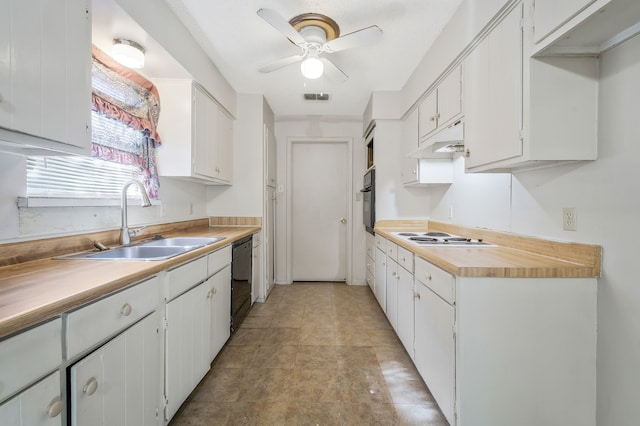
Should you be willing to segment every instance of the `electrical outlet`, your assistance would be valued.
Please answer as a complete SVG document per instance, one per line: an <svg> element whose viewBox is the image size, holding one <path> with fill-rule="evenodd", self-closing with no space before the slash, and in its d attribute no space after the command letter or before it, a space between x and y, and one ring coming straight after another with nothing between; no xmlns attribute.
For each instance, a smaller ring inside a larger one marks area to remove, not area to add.
<svg viewBox="0 0 640 426"><path fill-rule="evenodd" d="M563 229L567 231L577 231L577 209L574 207L570 208L563 208Z"/></svg>

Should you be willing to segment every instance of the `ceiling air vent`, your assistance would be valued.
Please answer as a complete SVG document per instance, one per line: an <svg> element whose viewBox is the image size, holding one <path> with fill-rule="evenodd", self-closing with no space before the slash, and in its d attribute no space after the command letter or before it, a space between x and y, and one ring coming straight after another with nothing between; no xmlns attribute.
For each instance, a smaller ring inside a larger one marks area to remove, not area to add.
<svg viewBox="0 0 640 426"><path fill-rule="evenodd" d="M325 93L305 93L304 95L304 99L306 100L310 100L325 101L329 100L329 94Z"/></svg>

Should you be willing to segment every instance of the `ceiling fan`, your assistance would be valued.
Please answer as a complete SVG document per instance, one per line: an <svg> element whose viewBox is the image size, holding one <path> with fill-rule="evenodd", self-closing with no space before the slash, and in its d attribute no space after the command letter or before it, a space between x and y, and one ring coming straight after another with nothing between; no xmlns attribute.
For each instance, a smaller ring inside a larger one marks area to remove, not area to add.
<svg viewBox="0 0 640 426"><path fill-rule="evenodd" d="M273 9L263 9L258 9L257 14L268 23L278 30L294 44L301 48L301 54L281 59L259 68L260 73L268 73L300 61L302 74L307 78L314 79L325 73L329 79L337 83L345 82L349 77L324 55L376 42L382 37L382 30L377 26L373 25L340 37L340 30L338 24L332 19L324 15L315 13L306 13L295 17L288 21Z"/></svg>

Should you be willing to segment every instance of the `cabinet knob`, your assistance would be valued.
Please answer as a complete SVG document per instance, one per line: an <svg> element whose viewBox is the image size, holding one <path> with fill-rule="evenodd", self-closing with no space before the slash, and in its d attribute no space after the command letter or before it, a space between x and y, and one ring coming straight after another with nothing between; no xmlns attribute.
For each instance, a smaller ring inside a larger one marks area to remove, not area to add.
<svg viewBox="0 0 640 426"><path fill-rule="evenodd" d="M207 294L207 298L210 299L212 298L214 293L213 294L213 290L210 290Z"/></svg>
<svg viewBox="0 0 640 426"><path fill-rule="evenodd" d="M344 223L343 224L347 222L346 218L341 218L340 221L340 223Z"/></svg>
<svg viewBox="0 0 640 426"><path fill-rule="evenodd" d="M396 272L392 272L392 276L396 276Z"/></svg>
<svg viewBox="0 0 640 426"><path fill-rule="evenodd" d="M430 121L435 121L436 120L436 116L431 116L430 119Z"/></svg>
<svg viewBox="0 0 640 426"><path fill-rule="evenodd" d="M415 292L414 294L414 298L416 299L420 299L421 297L419 292Z"/></svg>
<svg viewBox="0 0 640 426"><path fill-rule="evenodd" d="M58 396L57 396L52 400L47 408L47 416L50 418L54 418L58 416L62 412L64 405L64 404L60 397Z"/></svg>
<svg viewBox="0 0 640 426"><path fill-rule="evenodd" d="M91 377L88 381L84 386L83 389L83 393L84 393L90 396L90 395L94 394L98 387L98 383L95 377Z"/></svg>
<svg viewBox="0 0 640 426"><path fill-rule="evenodd" d="M427 273L426 276L427 280L431 281L432 279L432 275L429 273Z"/></svg>
<svg viewBox="0 0 640 426"><path fill-rule="evenodd" d="M130 315L132 311L132 308L130 304L126 303L122 306L120 313L125 317Z"/></svg>

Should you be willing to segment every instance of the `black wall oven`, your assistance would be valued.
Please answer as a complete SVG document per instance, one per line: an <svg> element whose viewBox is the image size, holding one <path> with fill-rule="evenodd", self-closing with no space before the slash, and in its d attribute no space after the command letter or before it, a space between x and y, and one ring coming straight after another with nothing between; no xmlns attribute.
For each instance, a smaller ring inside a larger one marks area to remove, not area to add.
<svg viewBox="0 0 640 426"><path fill-rule="evenodd" d="M369 169L364 176L363 189L361 189L363 196L363 223L367 232L374 234L375 216L375 169Z"/></svg>

